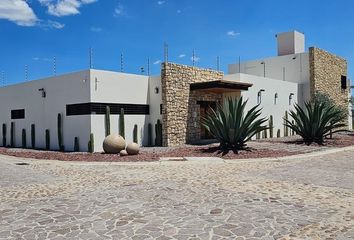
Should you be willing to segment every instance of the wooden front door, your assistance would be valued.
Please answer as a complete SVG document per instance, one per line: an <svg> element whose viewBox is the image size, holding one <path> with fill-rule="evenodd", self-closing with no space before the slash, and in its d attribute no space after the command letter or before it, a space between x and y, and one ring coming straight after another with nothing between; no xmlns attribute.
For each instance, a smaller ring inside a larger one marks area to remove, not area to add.
<svg viewBox="0 0 354 240"><path fill-rule="evenodd" d="M207 116L211 111L211 109L214 109L215 111L216 106L216 102L210 101L198 101L198 103L200 106L200 119ZM204 126L201 125L201 139L213 139L213 136L206 130Z"/></svg>

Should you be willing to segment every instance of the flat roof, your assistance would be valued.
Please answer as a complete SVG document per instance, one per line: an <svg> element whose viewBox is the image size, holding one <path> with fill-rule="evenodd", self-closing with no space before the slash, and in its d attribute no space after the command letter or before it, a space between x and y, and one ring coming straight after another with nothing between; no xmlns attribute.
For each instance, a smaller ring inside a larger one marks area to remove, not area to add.
<svg viewBox="0 0 354 240"><path fill-rule="evenodd" d="M241 82L222 80L216 80L214 81L203 82L197 83L191 83L190 86L190 90L205 90L221 92L225 92L239 90L249 90L247 89L253 85L254 84Z"/></svg>

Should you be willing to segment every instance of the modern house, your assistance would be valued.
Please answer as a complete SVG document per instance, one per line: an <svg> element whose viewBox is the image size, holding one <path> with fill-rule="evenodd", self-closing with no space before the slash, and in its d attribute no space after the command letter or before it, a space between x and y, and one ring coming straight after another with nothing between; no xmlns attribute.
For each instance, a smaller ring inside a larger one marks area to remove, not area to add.
<svg viewBox="0 0 354 240"><path fill-rule="evenodd" d="M35 136L36 147L45 148L45 130L49 130L51 136L50 145L51 149L58 149L57 126L57 116L60 112L63 117L63 142L66 150L74 150L74 137L79 139L80 151L86 151L90 134L94 133L95 151L101 151L105 133L104 117L106 106L111 106L111 132L119 132L118 118L122 107L125 113L125 137L128 142L133 141L133 130L135 123L138 127L138 140L140 145L147 145L149 138L155 139L155 125L158 119L162 122L162 138L163 146L175 146L187 143L194 143L210 137L200 123L200 118L207 113L208 109L229 96L242 96L249 101L248 107L260 104L263 116L273 118L274 131L284 136L283 118L288 111L292 109L295 103L303 104L317 91L328 94L339 106L348 109L349 114L348 125L351 129L351 107L348 100L350 96L350 85L347 76L347 61L342 58L315 47L305 50L305 36L301 33L295 31L277 34L278 48L278 56L252 61L229 64L228 74L218 71L166 62L161 64L161 76L148 76L92 69L13 85L0 88L0 124L7 127L6 137L9 144L12 124L14 146L22 147L22 130L26 129L28 146L31 140L31 124L35 125ZM152 136L149 137L148 124L152 125ZM4 135L2 130L0 136Z"/></svg>

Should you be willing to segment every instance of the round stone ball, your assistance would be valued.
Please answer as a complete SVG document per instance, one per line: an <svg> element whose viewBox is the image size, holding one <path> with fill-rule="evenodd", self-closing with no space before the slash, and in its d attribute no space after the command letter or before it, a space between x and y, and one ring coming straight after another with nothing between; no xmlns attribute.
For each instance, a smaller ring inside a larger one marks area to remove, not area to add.
<svg viewBox="0 0 354 240"><path fill-rule="evenodd" d="M117 134L111 134L104 139L103 146L104 152L110 154L116 154L120 153L120 151L125 149L126 143L123 137Z"/></svg>
<svg viewBox="0 0 354 240"><path fill-rule="evenodd" d="M126 150L129 155L137 155L139 152L140 148L138 144L136 143L129 143L127 146Z"/></svg>
<svg viewBox="0 0 354 240"><path fill-rule="evenodd" d="M120 152L120 156L127 156L128 154L126 150L121 150Z"/></svg>

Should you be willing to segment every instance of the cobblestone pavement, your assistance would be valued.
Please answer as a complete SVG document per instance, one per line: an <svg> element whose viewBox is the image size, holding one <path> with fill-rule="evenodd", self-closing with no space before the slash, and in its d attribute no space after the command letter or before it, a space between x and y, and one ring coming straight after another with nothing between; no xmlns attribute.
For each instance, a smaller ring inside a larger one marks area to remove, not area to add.
<svg viewBox="0 0 354 240"><path fill-rule="evenodd" d="M0 239L213 239L354 239L354 150L320 157L281 161L261 161L232 163L219 161L214 163L190 162L172 162L123 164L111 163L79 163L52 161L26 160L0 155ZM29 166L14 165L18 162L30 162Z"/></svg>

